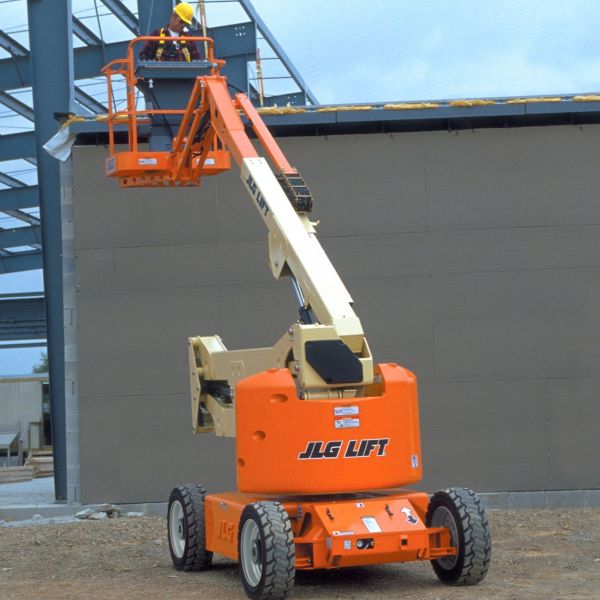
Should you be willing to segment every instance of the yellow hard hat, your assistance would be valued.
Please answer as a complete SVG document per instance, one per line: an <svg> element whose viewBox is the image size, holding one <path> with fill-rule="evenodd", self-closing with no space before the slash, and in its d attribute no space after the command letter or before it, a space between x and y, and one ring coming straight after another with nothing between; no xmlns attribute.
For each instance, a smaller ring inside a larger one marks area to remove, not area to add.
<svg viewBox="0 0 600 600"><path fill-rule="evenodd" d="M193 15L193 9L191 5L185 2L181 2L174 7L174 13L183 21L189 25L192 23Z"/></svg>

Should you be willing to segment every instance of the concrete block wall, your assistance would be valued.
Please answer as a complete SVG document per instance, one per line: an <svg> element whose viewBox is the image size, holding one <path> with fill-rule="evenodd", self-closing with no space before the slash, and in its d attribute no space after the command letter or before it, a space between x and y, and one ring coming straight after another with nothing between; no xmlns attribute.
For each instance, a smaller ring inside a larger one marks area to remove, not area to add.
<svg viewBox="0 0 600 600"><path fill-rule="evenodd" d="M280 141L291 162L300 169L315 195L319 237L349 289L378 362L395 361L415 371L420 381L422 435L426 489L465 484L483 492L600 489L595 424L600 417L600 179L596 163L600 125L462 131L285 138ZM173 484L199 480L213 490L234 488L233 441L191 434L188 394L186 336L219 333L230 349L272 344L297 316L289 282L273 282L267 266L266 231L235 172L206 180L198 190L122 190L102 173L105 148L75 147L73 179L77 316L77 366L80 420L81 496L83 502L163 502Z"/></svg>

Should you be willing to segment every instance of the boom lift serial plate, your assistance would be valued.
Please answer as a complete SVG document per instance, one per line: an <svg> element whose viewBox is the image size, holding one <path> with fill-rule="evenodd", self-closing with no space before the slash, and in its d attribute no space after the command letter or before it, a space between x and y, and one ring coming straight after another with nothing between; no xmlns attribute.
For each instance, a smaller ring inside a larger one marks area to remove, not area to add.
<svg viewBox="0 0 600 600"><path fill-rule="evenodd" d="M181 570L203 570L210 566L214 551L239 561L241 581L249 598L285 598L292 590L295 570L421 560L430 560L440 580L449 584L477 584L486 575L491 553L491 541L486 515L476 494L463 487L437 491L430 500L426 493L397 489L421 480L422 469L416 377L397 364L375 364L350 295L318 241L314 223L308 218L314 200L300 173L290 165L249 99L242 93L231 98L210 38L186 37L188 43L205 42L208 58L195 64L136 64L133 47L143 40L160 38L140 37L130 43L127 57L104 67L109 87L109 155L105 174L119 178L122 187L199 185L202 177L219 174L237 162L243 184L269 232L269 265L275 278L290 277L299 305L299 317L272 347L229 351L219 336L194 336L189 339L189 365L193 431L236 437L237 492L207 494L202 485L178 486L170 494L168 515L169 545L174 566ZM112 79L116 74L127 79L127 110L112 110ZM121 152L115 145L115 126L126 123L129 147ZM246 123L251 126L275 168L258 155L246 131ZM150 127L150 150L139 151L138 127ZM148 108L137 111L135 97L136 85L146 92ZM186 92L177 108L175 90ZM157 96L164 98L169 108L157 107Z"/></svg>

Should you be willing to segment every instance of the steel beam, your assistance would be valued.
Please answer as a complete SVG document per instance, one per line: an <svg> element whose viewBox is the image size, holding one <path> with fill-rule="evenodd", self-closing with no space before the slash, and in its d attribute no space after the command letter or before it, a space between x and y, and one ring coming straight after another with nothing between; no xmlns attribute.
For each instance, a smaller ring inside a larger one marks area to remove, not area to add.
<svg viewBox="0 0 600 600"><path fill-rule="evenodd" d="M84 109L86 113L91 115L104 113L108 110L104 105L99 102L76 86L75 91L75 98L78 104ZM0 102L12 110L33 121L34 117L33 109L18 100L4 91L0 91ZM0 46L9 52L13 53L13 57L29 58L29 53L27 49L19 44L4 32L0 31ZM99 38L77 18L73 17L73 23L74 31L78 37L88 44L97 45L101 45L103 41Z"/></svg>
<svg viewBox="0 0 600 600"><path fill-rule="evenodd" d="M39 194L37 186L30 186L28 187L22 187L0 191L0 211L13 210L19 210L25 208L33 208L39 206Z"/></svg>
<svg viewBox="0 0 600 600"><path fill-rule="evenodd" d="M46 341L40 341L36 342L30 342L2 344L0 345L0 349L14 349L23 348L42 347L46 347Z"/></svg>
<svg viewBox="0 0 600 600"><path fill-rule="evenodd" d="M0 30L0 46L8 52L13 56L18 57L23 57L28 55L28 50L11 37L4 32L5 31Z"/></svg>
<svg viewBox="0 0 600 600"><path fill-rule="evenodd" d="M27 223L37 226L41 223L40 219L34 216L24 212L20 210L15 210L5 209L1 211L14 218Z"/></svg>
<svg viewBox="0 0 600 600"><path fill-rule="evenodd" d="M93 114L105 114L108 110L106 106L89 95L79 88L75 87L75 98L76 102L88 111Z"/></svg>
<svg viewBox="0 0 600 600"><path fill-rule="evenodd" d="M36 151L35 134L32 130L31 132L5 135L0 136L0 161L12 160L27 157L32 157L36 156Z"/></svg>
<svg viewBox="0 0 600 600"><path fill-rule="evenodd" d="M0 274L42 269L43 263L42 250L34 250L36 251L16 253L10 256L0 256Z"/></svg>
<svg viewBox="0 0 600 600"><path fill-rule="evenodd" d="M46 314L48 333L48 347L52 426L55 472L55 495L57 500L67 500L67 495L65 387L62 264L62 236L60 179L59 162L43 150L43 145L56 131L55 113L70 113L73 108L73 84L74 78L72 36L72 13L71 0L27 0L28 11L31 75L34 108L40 202L43 237L44 286L46 297ZM52 34L52 52L48 51L48 33Z"/></svg>
<svg viewBox="0 0 600 600"><path fill-rule="evenodd" d="M255 22L260 32L273 49L284 65L300 89L304 91L309 101L313 104L318 104L317 100L310 90L300 74L259 15L249 0L239 0L242 7L251 20Z"/></svg>
<svg viewBox="0 0 600 600"><path fill-rule="evenodd" d="M34 116L33 109L11 95L3 91L0 91L0 102L5 106L16 113L26 118L32 122L34 120Z"/></svg>
<svg viewBox="0 0 600 600"><path fill-rule="evenodd" d="M26 184L19 180L6 174L0 172L0 183L11 187L12 188L17 188L26 187Z"/></svg>
<svg viewBox="0 0 600 600"><path fill-rule="evenodd" d="M7 90L30 86L32 85L32 76L29 56L26 54L0 60L0 90ZM85 46L74 50L75 63L74 72L75 79L84 79L100 75L100 70L104 65L103 47L99 46ZM109 61L126 56L128 42L114 42L103 46L106 53L106 60Z"/></svg>
<svg viewBox="0 0 600 600"><path fill-rule="evenodd" d="M45 307L44 296L40 297L12 298L4 298L0 299L0 341L29 340L34 340L46 339Z"/></svg>
<svg viewBox="0 0 600 600"><path fill-rule="evenodd" d="M109 61L126 57L129 41L106 44L102 47L94 46L85 46L74 50L74 76L76 80L100 76L102 67Z"/></svg>
<svg viewBox="0 0 600 600"><path fill-rule="evenodd" d="M132 32L137 35L138 33L138 20L120 0L101 0L104 5Z"/></svg>
<svg viewBox="0 0 600 600"><path fill-rule="evenodd" d="M0 230L0 248L6 249L14 247L25 246L33 244L42 244L42 231L40 226L31 226L29 227L25 227L10 229L4 229Z"/></svg>
<svg viewBox="0 0 600 600"><path fill-rule="evenodd" d="M74 16L72 18L73 32L80 40L89 45L102 45L102 40L80 20Z"/></svg>

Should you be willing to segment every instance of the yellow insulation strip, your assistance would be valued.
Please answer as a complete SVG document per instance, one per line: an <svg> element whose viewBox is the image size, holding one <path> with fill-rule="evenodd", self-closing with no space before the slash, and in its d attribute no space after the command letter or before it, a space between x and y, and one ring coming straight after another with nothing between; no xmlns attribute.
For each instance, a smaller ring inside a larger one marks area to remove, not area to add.
<svg viewBox="0 0 600 600"><path fill-rule="evenodd" d="M316 112L332 112L353 111L359 111L372 110L373 106L341 106L339 107L322 107L317 109Z"/></svg>
<svg viewBox="0 0 600 600"><path fill-rule="evenodd" d="M63 123L62 122L61 127L63 127L67 126L72 123L77 122L84 122L88 120L84 117L82 117L74 115L70 115L67 120Z"/></svg>
<svg viewBox="0 0 600 600"><path fill-rule="evenodd" d="M289 106L283 107L265 107L257 109L258 114L277 115L292 114L303 113L307 110L303 108L297 108Z"/></svg>
<svg viewBox="0 0 600 600"><path fill-rule="evenodd" d="M440 105L437 103L400 103L398 104L386 104L382 107L386 110L406 110L429 109L438 108Z"/></svg>
<svg viewBox="0 0 600 600"><path fill-rule="evenodd" d="M600 95L589 95L583 96L579 95L581 96L575 96L574 95L573 100L579 102L599 102L600 100Z"/></svg>
<svg viewBox="0 0 600 600"><path fill-rule="evenodd" d="M465 107L482 106L493 105L497 102L494 100L472 99L474 100L454 100L449 102L449 106L456 107Z"/></svg>
<svg viewBox="0 0 600 600"><path fill-rule="evenodd" d="M541 97L537 98L518 98L507 100L506 99L505 104L515 104L538 103L554 103L563 101L561 97Z"/></svg>

